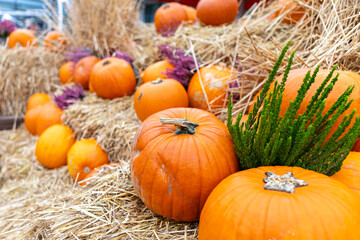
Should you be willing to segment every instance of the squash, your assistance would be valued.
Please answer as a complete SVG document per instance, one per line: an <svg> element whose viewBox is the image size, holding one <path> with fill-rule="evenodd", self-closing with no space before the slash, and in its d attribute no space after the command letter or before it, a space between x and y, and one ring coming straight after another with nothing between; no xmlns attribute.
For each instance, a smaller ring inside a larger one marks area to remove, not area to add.
<svg viewBox="0 0 360 240"><path fill-rule="evenodd" d="M197 19L202 23L206 25L217 26L224 24L232 23L235 19L238 13L239 4L237 0L200 0L198 3L196 8L197 12Z"/></svg>
<svg viewBox="0 0 360 240"><path fill-rule="evenodd" d="M88 184L89 183L91 178L99 173L99 171L111 170L115 168L115 167L121 165L118 163L112 163L108 164L105 164L95 168L90 171L80 183L79 181L80 186L84 186Z"/></svg>
<svg viewBox="0 0 360 240"><path fill-rule="evenodd" d="M186 11L181 4L174 2L169 2L171 3L166 3L156 10L154 17L154 22L156 30L159 33L167 33L173 31L175 31L178 26L183 22L188 20L188 16Z"/></svg>
<svg viewBox="0 0 360 240"><path fill-rule="evenodd" d="M41 106L38 106L38 107L30 109L30 110L26 112L24 119L24 123L27 130L33 135L37 135L37 123L39 114L41 110Z"/></svg>
<svg viewBox="0 0 360 240"><path fill-rule="evenodd" d="M313 240L355 240L360 239L360 199L355 193L342 183L322 174L297 167L270 166L250 169L232 174L224 180L213 190L205 204L201 215L199 229L199 240L233 240L237 239L246 240L280 239Z"/></svg>
<svg viewBox="0 0 360 240"><path fill-rule="evenodd" d="M97 63L101 60L94 56L88 56L83 58L75 65L73 77L75 82L79 83L84 89L89 89L89 87L90 75L93 68L96 64Z"/></svg>
<svg viewBox="0 0 360 240"><path fill-rule="evenodd" d="M66 41L64 37L60 32L56 31L51 31L47 33L44 39L44 44L45 48L51 51L59 51L64 49L66 44Z"/></svg>
<svg viewBox="0 0 360 240"><path fill-rule="evenodd" d="M9 35L8 40L8 47L10 48L14 48L18 42L21 46L25 47L30 46L37 46L37 43L35 39L35 35L29 30L25 29L16 29Z"/></svg>
<svg viewBox="0 0 360 240"><path fill-rule="evenodd" d="M195 23L197 20L196 16L197 12L195 8L185 5L183 5L183 7L185 10L187 14L187 21L191 23Z"/></svg>
<svg viewBox="0 0 360 240"><path fill-rule="evenodd" d="M59 77L60 81L62 84L66 84L72 82L73 82L74 66L74 62L70 61L62 65L62 66L59 71Z"/></svg>
<svg viewBox="0 0 360 240"><path fill-rule="evenodd" d="M134 95L134 108L137 115L140 120L143 121L149 116L155 113L166 109L178 107L188 107L189 103L187 93L184 87L177 81L173 79L158 79L158 80L142 84L136 91Z"/></svg>
<svg viewBox="0 0 360 240"><path fill-rule="evenodd" d="M27 106L27 111L28 111L39 106L49 102L51 101L51 99L49 95L44 93L35 93L28 99Z"/></svg>
<svg viewBox="0 0 360 240"><path fill-rule="evenodd" d="M274 8L280 9L270 16L271 21L272 20L283 14L287 11L287 13L281 22L283 23L290 24L295 24L301 20L305 13L305 9L299 5L293 0L279 0L272 4L274 4Z"/></svg>
<svg viewBox="0 0 360 240"><path fill-rule="evenodd" d="M132 149L130 168L132 181L136 192L148 208L165 217L179 221L194 221L198 219L203 206L208 196L215 186L223 179L239 169L232 140L225 125L213 115L203 110L191 108L172 108L153 114L144 121L138 129Z"/></svg>
<svg viewBox="0 0 360 240"><path fill-rule="evenodd" d="M36 127L36 132L39 136L49 127L56 124L61 124L61 117L63 112L57 105L52 102L49 102L39 107L39 110L37 118Z"/></svg>
<svg viewBox="0 0 360 240"><path fill-rule="evenodd" d="M158 78L163 79L168 78L166 74L167 70L172 70L176 68L170 63L166 60L162 60L154 63L150 65L140 74L140 78L143 83L154 81L158 79Z"/></svg>

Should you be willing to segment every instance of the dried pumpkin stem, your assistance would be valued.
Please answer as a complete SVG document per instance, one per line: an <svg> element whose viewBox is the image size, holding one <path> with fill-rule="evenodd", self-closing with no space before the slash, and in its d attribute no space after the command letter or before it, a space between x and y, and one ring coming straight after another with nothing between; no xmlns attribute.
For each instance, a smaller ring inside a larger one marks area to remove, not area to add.
<svg viewBox="0 0 360 240"><path fill-rule="evenodd" d="M309 184L303 180L298 180L300 179L295 178L291 172L289 172L283 175L278 175L272 172L266 172L267 177L263 179L266 184L264 185L264 189L269 190L280 191L282 192L293 193L295 192L295 188L298 187L306 186Z"/></svg>
<svg viewBox="0 0 360 240"><path fill-rule="evenodd" d="M104 60L103 66L105 66L111 63L110 61L106 60L105 62Z"/></svg>
<svg viewBox="0 0 360 240"><path fill-rule="evenodd" d="M188 121L185 117L184 119L174 118L160 118L160 121L163 125L168 124L172 124L176 126L177 128L174 134L176 135L183 134L191 134L191 135L195 134L195 128L200 125L199 124Z"/></svg>

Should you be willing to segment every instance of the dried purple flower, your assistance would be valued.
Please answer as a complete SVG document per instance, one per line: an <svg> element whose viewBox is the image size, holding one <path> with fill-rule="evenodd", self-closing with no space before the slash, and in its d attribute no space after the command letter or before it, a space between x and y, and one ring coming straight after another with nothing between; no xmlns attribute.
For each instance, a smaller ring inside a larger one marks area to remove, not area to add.
<svg viewBox="0 0 360 240"><path fill-rule="evenodd" d="M88 56L92 56L93 55L91 49L90 49L86 47L71 47L66 54L67 60L68 61L73 61L74 63L75 64L83 58Z"/></svg>
<svg viewBox="0 0 360 240"><path fill-rule="evenodd" d="M105 56L104 59L106 58L113 57L119 58L124 60L128 62L130 65L134 60L129 54L118 51L120 50L115 50L111 56Z"/></svg>
<svg viewBox="0 0 360 240"><path fill-rule="evenodd" d="M73 104L77 101L82 100L85 96L84 90L81 85L73 84L66 86L65 87L59 94L54 95L54 99L58 107L64 110L65 109L69 106Z"/></svg>
<svg viewBox="0 0 360 240"><path fill-rule="evenodd" d="M160 51L160 56L168 59L171 64L176 68L172 69L167 69L166 72L167 77L170 78L174 79L178 81L186 88L187 88L190 77L193 75L192 70L196 68L195 61L194 63L194 58L190 55L186 55L185 51L165 44L158 47Z"/></svg>
<svg viewBox="0 0 360 240"><path fill-rule="evenodd" d="M0 38L5 38L9 36L11 32L13 32L17 28L15 24L12 22L8 20L2 20L4 21L0 21Z"/></svg>

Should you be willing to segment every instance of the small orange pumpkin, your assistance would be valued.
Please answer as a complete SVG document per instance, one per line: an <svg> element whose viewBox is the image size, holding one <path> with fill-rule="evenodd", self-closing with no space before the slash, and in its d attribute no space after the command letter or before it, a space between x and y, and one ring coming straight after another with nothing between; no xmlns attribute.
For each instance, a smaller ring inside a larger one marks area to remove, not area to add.
<svg viewBox="0 0 360 240"><path fill-rule="evenodd" d="M262 167L250 169L232 174L220 183L211 193L206 202L200 217L199 232L199 240L233 240L237 239L246 240L281 239L308 240L355 240L360 239L360 198L352 191L342 183L322 174L297 167L287 167L277 166L275 167ZM292 174L297 180L293 179L298 185L292 194L293 185L288 182ZM282 175L283 181L278 181L275 175Z"/></svg>
<svg viewBox="0 0 360 240"><path fill-rule="evenodd" d="M305 9L292 0L278 0L278 1L274 3L275 7L280 9L270 16L270 19L274 19L286 12L288 12L284 17L282 21L281 20L282 23L291 24L295 24L299 21L301 20L305 13Z"/></svg>
<svg viewBox="0 0 360 240"><path fill-rule="evenodd" d="M184 87L177 81L173 79L159 79L154 81L145 83L140 86L136 91L134 95L134 105L135 111L139 119L143 121L149 116L155 113L166 109L178 107L188 107L189 103L187 93Z"/></svg>
<svg viewBox="0 0 360 240"><path fill-rule="evenodd" d="M197 20L196 16L197 12L195 8L185 5L183 5L184 8L187 14L187 18L189 18L186 20L192 23L195 23Z"/></svg>
<svg viewBox="0 0 360 240"><path fill-rule="evenodd" d="M26 112L24 120L24 123L26 128L32 135L36 135L37 133L37 124L38 118L41 108L41 106L38 106L40 107L33 108Z"/></svg>
<svg viewBox="0 0 360 240"><path fill-rule="evenodd" d="M73 179L79 181L77 182L84 180L87 174L88 174L95 168L109 163L108 155L97 143L95 139L83 139L76 142L70 149L67 156L67 160L69 172Z"/></svg>
<svg viewBox="0 0 360 240"><path fill-rule="evenodd" d="M64 37L60 32L56 31L51 31L47 33L44 39L44 43L45 47L46 48L51 51L56 51L63 50L66 44L66 41Z"/></svg>
<svg viewBox="0 0 360 240"><path fill-rule="evenodd" d="M148 66L140 75L141 81L145 83L157 80L158 78L163 79L167 78L166 72L169 68L169 70L173 70L175 67L170 63L166 60L162 60L154 63Z"/></svg>
<svg viewBox="0 0 360 240"><path fill-rule="evenodd" d="M101 60L94 56L88 56L83 58L75 65L73 76L74 82L76 82L80 84L84 89L88 89L89 87L89 85L90 75L93 68L99 61Z"/></svg>
<svg viewBox="0 0 360 240"><path fill-rule="evenodd" d="M237 0L200 0L198 3L196 8L197 12L197 19L202 23L206 25L217 26L224 24L232 23L235 19L238 13L239 4Z"/></svg>
<svg viewBox="0 0 360 240"><path fill-rule="evenodd" d="M66 84L71 82L73 81L74 67L74 62L70 61L62 65L62 66L59 71L59 77L60 81L62 84Z"/></svg>
<svg viewBox="0 0 360 240"><path fill-rule="evenodd" d="M9 35L8 40L8 47L10 48L14 48L18 42L21 46L25 47L28 46L37 46L37 43L36 43L34 34L29 30L25 29L16 29Z"/></svg>
<svg viewBox="0 0 360 240"><path fill-rule="evenodd" d="M27 111L28 111L39 106L49 102L51 101L51 99L49 95L44 93L35 93L28 99L27 106Z"/></svg>
<svg viewBox="0 0 360 240"><path fill-rule="evenodd" d="M226 96L226 90L229 85L225 83L230 80L231 73L231 69L220 65L213 66L205 67L199 69L190 80L187 92L188 92L190 102L190 106L206 110L212 110L223 107ZM207 94L205 98L204 91ZM199 80L201 76L201 81ZM207 96L207 101L205 100Z"/></svg>
<svg viewBox="0 0 360 240"><path fill-rule="evenodd" d="M49 102L39 107L39 112L37 118L36 128L36 132L39 136L49 127L56 124L61 124L61 117L63 112L57 105L52 102Z"/></svg>
<svg viewBox="0 0 360 240"><path fill-rule="evenodd" d="M111 57L105 59L101 61L96 64L91 72L90 81L93 89L97 95L103 98L111 99L121 97L132 94L134 92L136 85L136 81L135 74L130 64L126 61L118 58Z"/></svg>
<svg viewBox="0 0 360 240"><path fill-rule="evenodd" d="M188 20L188 16L186 11L181 4L174 2L170 2L172 3L166 3L156 10L154 17L154 22L156 29L158 33L164 32L171 31L175 30L181 23Z"/></svg>
<svg viewBox="0 0 360 240"><path fill-rule="evenodd" d="M36 145L35 154L40 164L48 168L57 168L63 166L67 164L67 154L69 150L76 140L73 135L73 130L67 126L59 124L56 124L46 129L43 133L39 138Z"/></svg>
<svg viewBox="0 0 360 240"><path fill-rule="evenodd" d="M101 170L109 169L113 169L115 167L119 165L119 163L111 163L109 164L105 164L95 168L88 173L85 177L84 180L79 183L82 186L86 185L90 180L89 179L93 177L95 175Z"/></svg>

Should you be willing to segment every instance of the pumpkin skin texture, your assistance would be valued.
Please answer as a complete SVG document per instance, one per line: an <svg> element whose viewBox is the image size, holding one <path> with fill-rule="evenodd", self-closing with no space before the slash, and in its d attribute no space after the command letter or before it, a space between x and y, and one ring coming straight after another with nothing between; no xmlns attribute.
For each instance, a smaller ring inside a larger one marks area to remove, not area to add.
<svg viewBox="0 0 360 240"><path fill-rule="evenodd" d="M75 65L73 77L75 82L79 83L84 89L88 89L89 87L89 85L90 75L93 68L99 61L101 60L94 56L89 56L83 58Z"/></svg>
<svg viewBox="0 0 360 240"><path fill-rule="evenodd" d="M30 109L30 110L26 112L24 120L24 123L27 130L33 135L37 135L37 123L39 114L41 110L41 106L38 106L40 107Z"/></svg>
<svg viewBox="0 0 360 240"><path fill-rule="evenodd" d="M66 44L66 41L64 37L60 32L55 31L51 31L47 33L44 39L44 42L45 48L51 51L56 51L63 50Z"/></svg>
<svg viewBox="0 0 360 240"><path fill-rule="evenodd" d="M50 102L51 100L50 96L44 93L35 93L28 99L27 106L27 111L31 110L32 109L45 104L46 103Z"/></svg>
<svg viewBox="0 0 360 240"><path fill-rule="evenodd" d="M238 164L232 140L225 125L213 115L203 110L190 108L172 108L154 114L146 119L139 128L133 144L130 168L133 185L137 194L149 209L165 217L179 221L193 221L198 219L202 208L208 196L214 187L224 178L238 170ZM200 125L195 128L195 134L174 134L176 127L171 124L162 125L159 118L167 118L172 119L177 118L184 119Z"/></svg>
<svg viewBox="0 0 360 240"><path fill-rule="evenodd" d="M188 90L187 90L189 97L191 107L197 108L205 110L210 110L207 103L201 84L199 76L200 75L203 86L206 93L209 104L212 110L218 108L222 108L226 97L226 90L229 85L224 83L230 81L231 69L222 66L214 65L216 66L204 67L194 74L189 83Z"/></svg>
<svg viewBox="0 0 360 240"><path fill-rule="evenodd" d="M164 4L156 10L154 17L154 22L156 30L159 33L176 30L177 27L183 22L188 20L188 16L186 11L181 4L174 2L170 2L172 3L166 3Z"/></svg>
<svg viewBox="0 0 360 240"><path fill-rule="evenodd" d="M49 127L56 124L61 124L61 118L63 111L55 104L51 102L49 102L39 107L39 112L37 117L36 130L38 136L39 134L39 136Z"/></svg>
<svg viewBox="0 0 360 240"><path fill-rule="evenodd" d="M202 23L206 25L217 26L224 24L232 23L235 19L238 13L239 4L237 0L224 0L220 1L216 0L200 0L198 3L196 8L197 12L197 19Z"/></svg>
<svg viewBox="0 0 360 240"><path fill-rule="evenodd" d="M59 77L60 81L62 84L66 84L71 82L73 81L74 67L74 62L70 61L64 64L63 64L59 71Z"/></svg>
<svg viewBox="0 0 360 240"><path fill-rule="evenodd" d="M67 164L67 154L69 150L76 140L73 135L73 130L67 126L59 124L56 124L46 129L43 133L39 138L36 145L35 154L40 164L48 168L57 168L63 166Z"/></svg>
<svg viewBox="0 0 360 240"><path fill-rule="evenodd" d="M183 7L185 10L187 14L187 18L189 18L186 20L192 23L195 23L197 20L196 16L197 12L196 9L186 5L183 5Z"/></svg>
<svg viewBox="0 0 360 240"><path fill-rule="evenodd" d="M341 170L333 175L332 178L337 180L343 183L353 190L360 198L360 152L350 152L343 162L341 169Z"/></svg>
<svg viewBox="0 0 360 240"><path fill-rule="evenodd" d="M136 85L136 80L134 71L129 63L122 59L111 57L112 58L107 58L101 61L95 65L91 73L90 81L93 89L97 95L103 98L110 99L121 97L132 94L134 92Z"/></svg>
<svg viewBox="0 0 360 240"><path fill-rule="evenodd" d="M34 34L29 30L25 29L16 29L9 35L8 40L8 47L10 48L14 48L18 42L21 46L26 47L31 45L32 46L37 46L37 43L36 43Z"/></svg>
<svg viewBox="0 0 360 240"><path fill-rule="evenodd" d="M305 13L305 9L300 6L295 2L291 0L278 0L278 1L274 3L276 8L281 8L269 17L272 19L274 19L279 16L286 12L288 12L284 18L283 17L282 23L291 24L295 24L301 20Z"/></svg>
<svg viewBox="0 0 360 240"><path fill-rule="evenodd" d="M136 91L134 95L134 105L135 111L139 119L143 121L149 116L155 113L166 109L178 107L188 107L189 103L187 93L184 87L177 81L173 79L160 79L155 81L145 83L140 86Z"/></svg>
<svg viewBox="0 0 360 240"><path fill-rule="evenodd" d="M140 75L141 81L144 83L154 81L158 79L158 78L162 79L166 79L167 77L166 73L167 69L169 69L173 70L175 67L166 60L162 60L154 63L148 66Z"/></svg>
<svg viewBox="0 0 360 240"><path fill-rule="evenodd" d="M309 240L351 240L360 239L360 198L346 186L340 182L322 174L296 167L278 167L262 167L238 172L228 177L219 184L210 195L201 214L199 229L199 240L225 239L230 240L240 239L247 240L280 239ZM282 175L288 172L292 172L295 178L306 181L309 185L296 188L294 193L290 193L264 189L264 179L268 170L278 175Z"/></svg>

